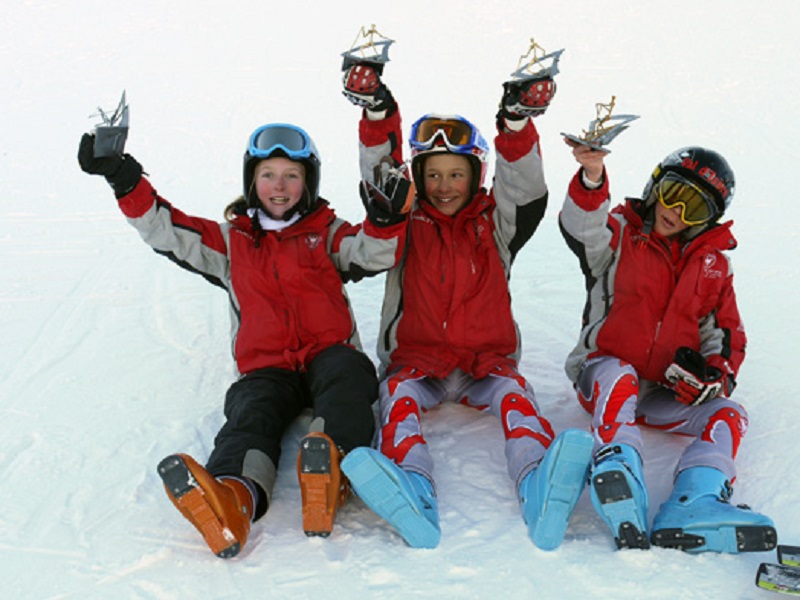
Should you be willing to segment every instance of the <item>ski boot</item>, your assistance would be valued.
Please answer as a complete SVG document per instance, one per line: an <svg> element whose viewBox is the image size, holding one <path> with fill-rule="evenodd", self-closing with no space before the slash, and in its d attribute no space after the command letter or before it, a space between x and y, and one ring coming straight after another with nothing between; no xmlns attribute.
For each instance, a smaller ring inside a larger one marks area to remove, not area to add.
<svg viewBox="0 0 800 600"><path fill-rule="evenodd" d="M576 429L567 429L554 440L538 467L523 479L518 489L523 517L527 525L530 538L537 547L544 550L552 550L558 547L563 540L570 517L580 497L587 480L592 458L593 439L590 433Z"/></svg>
<svg viewBox="0 0 800 600"><path fill-rule="evenodd" d="M438 520L438 508L431 481L421 474L405 471L388 458L374 449L362 447L349 452L340 465L349 479L354 491L368 507L394 527L410 546L416 548L434 548L438 545L441 535Z"/></svg>
<svg viewBox="0 0 800 600"><path fill-rule="evenodd" d="M200 532L210 549L220 558L231 558L237 555L245 544L250 530L250 525L254 507L254 500L248 487L241 481L234 479L217 480L187 454L175 454L167 457L160 462L157 469L171 501L178 509Z"/></svg>
<svg viewBox="0 0 800 600"><path fill-rule="evenodd" d="M776 547L777 534L772 520L743 506L730 505L731 487L722 471L710 467L700 466L686 469L677 476L672 494L660 508L653 525L652 543L657 546L680 549L692 553L709 551L731 553L768 551Z"/></svg>
<svg viewBox="0 0 800 600"><path fill-rule="evenodd" d="M307 536L315 536L328 537L332 530L337 509L345 500L348 492L347 479L342 476L340 468L341 453L329 436L320 432L311 432L301 440L297 463L298 477L301 491L303 524L303 529Z"/></svg>
<svg viewBox="0 0 800 600"><path fill-rule="evenodd" d="M590 482L592 504L611 530L618 549L629 548L649 549L650 545L647 533L648 498L643 476L641 459L638 453L632 446L625 444L606 446L596 453Z"/></svg>

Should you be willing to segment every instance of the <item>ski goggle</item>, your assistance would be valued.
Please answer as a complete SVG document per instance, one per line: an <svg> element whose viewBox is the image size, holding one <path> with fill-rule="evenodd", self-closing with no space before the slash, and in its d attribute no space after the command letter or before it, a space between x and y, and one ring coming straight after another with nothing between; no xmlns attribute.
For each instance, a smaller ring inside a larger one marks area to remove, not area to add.
<svg viewBox="0 0 800 600"><path fill-rule="evenodd" d="M311 154L315 153L313 143L308 136L305 131L295 126L287 124L268 124L256 129L251 136L248 147L248 154L253 157L260 158L268 158L277 150L281 150L291 159L297 159L308 158Z"/></svg>
<svg viewBox="0 0 800 600"><path fill-rule="evenodd" d="M716 217L717 213L717 207L712 195L676 172L667 172L655 186L654 193L661 205L670 210L678 205L681 209L680 218L683 223L690 226L703 224Z"/></svg>
<svg viewBox="0 0 800 600"><path fill-rule="evenodd" d="M488 150L479 132L468 120L459 116L447 117L432 116L421 118L412 125L411 133L409 142L412 150L419 152L430 150L437 146L443 146L450 152L461 154L472 154L481 158Z"/></svg>

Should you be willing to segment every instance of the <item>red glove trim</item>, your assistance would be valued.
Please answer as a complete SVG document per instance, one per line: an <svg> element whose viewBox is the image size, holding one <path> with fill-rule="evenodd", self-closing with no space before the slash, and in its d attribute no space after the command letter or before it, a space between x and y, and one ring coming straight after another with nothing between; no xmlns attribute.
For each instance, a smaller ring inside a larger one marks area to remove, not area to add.
<svg viewBox="0 0 800 600"><path fill-rule="evenodd" d="M603 202L609 198L609 185L608 178L604 170L602 185L596 189L589 189L582 183L582 170L579 169L570 182L568 189L568 193L577 206L583 210L590 212L597 210Z"/></svg>

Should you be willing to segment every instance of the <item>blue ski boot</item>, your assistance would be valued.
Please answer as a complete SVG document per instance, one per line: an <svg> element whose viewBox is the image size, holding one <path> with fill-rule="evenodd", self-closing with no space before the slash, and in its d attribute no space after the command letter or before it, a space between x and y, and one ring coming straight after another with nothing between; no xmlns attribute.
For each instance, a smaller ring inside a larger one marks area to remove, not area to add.
<svg viewBox="0 0 800 600"><path fill-rule="evenodd" d="M553 442L537 468L523 478L519 488L519 495L523 517L527 525L530 538L537 547L544 550L553 550L562 543L567 527L568 521L580 497L586 483L592 458L593 439L590 433L576 429L569 429L562 432Z"/></svg>
<svg viewBox="0 0 800 600"><path fill-rule="evenodd" d="M435 548L438 544L441 536L438 519L438 508L431 481L421 474L406 471L378 451L360 446L346 455L341 464L341 469L347 476L354 491L370 509L393 526L410 546L416 548Z"/></svg>
<svg viewBox="0 0 800 600"><path fill-rule="evenodd" d="M672 494L660 508L653 525L652 544L659 546L679 549L692 553L709 551L731 553L768 551L776 547L777 535L772 520L743 506L730 505L731 487L723 472L714 468L701 466L689 468L679 473Z"/></svg>
<svg viewBox="0 0 800 600"><path fill-rule="evenodd" d="M648 501L639 453L632 446L625 444L606 446L596 453L590 482L592 503L597 511L612 531L618 549L629 548L649 549L650 545L647 532Z"/></svg>

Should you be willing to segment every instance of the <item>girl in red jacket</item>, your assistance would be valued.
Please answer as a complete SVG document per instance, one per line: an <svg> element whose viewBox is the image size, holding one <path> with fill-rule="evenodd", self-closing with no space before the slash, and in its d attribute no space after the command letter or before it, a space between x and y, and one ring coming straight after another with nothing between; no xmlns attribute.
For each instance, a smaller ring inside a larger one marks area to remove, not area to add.
<svg viewBox="0 0 800 600"><path fill-rule="evenodd" d="M363 64L352 66L345 76L345 95L366 108L359 126L362 175L372 193L364 196L369 206L384 205L388 220L407 227L407 251L387 274L378 348L381 363L380 406L381 422L376 449L358 448L341 463L355 490L365 503L394 527L411 547L437 547L441 536L433 481L433 462L421 430L420 414L444 402L457 402L489 412L500 418L505 435L507 465L532 540L539 548L554 549L562 542L570 515L584 487L593 443L588 432L570 429L556 438L549 422L541 414L531 385L517 370L521 341L512 313L508 279L515 256L540 223L548 200L537 131L529 114L544 112L551 95L552 80L525 83L523 87L508 87L498 122L496 171L492 190L484 187L489 147L477 128L460 116L426 115L411 126L411 170L417 196L410 212L404 214L405 194L396 192L404 186L392 184L381 190L375 173L386 164L399 168L402 163L400 116L396 103L372 66Z"/></svg>
<svg viewBox="0 0 800 600"><path fill-rule="evenodd" d="M587 298L579 342L567 360L566 371L576 387L579 401L591 415L596 447L590 485L593 503L612 531L618 547L648 548L651 543L695 552L708 551L728 552L761 551L774 547L777 539L771 519L728 502L735 473L734 459L748 424L745 408L730 399L745 351L746 337L736 304L732 272L726 252L736 247L730 222L720 223L734 193L734 174L724 157L704 147L686 147L671 153L656 167L640 199L631 199L610 211L609 181L604 166L604 153L567 140L581 168L571 181L560 219L561 230L571 250L577 255L586 280ZM648 499L642 471L642 441L640 424L695 438L678 461L673 494L660 508L648 539Z"/></svg>
<svg viewBox="0 0 800 600"><path fill-rule="evenodd" d="M368 221L356 227L340 219L319 195L320 154L304 130L290 124L268 124L253 131L244 158L244 195L227 207L224 223L186 215L165 201L142 175L142 167L130 155L95 158L93 134L82 137L78 161L85 172L104 175L114 189L121 210L152 249L228 292L233 330L233 352L240 378L230 387L225 400L225 422L216 437L213 450L204 468L187 454L168 455L157 468L173 504L198 529L213 552L224 559L237 555L247 540L251 522L262 517L268 509L280 459L282 435L304 408L312 409L311 432L299 443L298 470L303 502L303 528L307 535L328 536L346 485L338 466L342 454L371 442L374 431L372 404L377 396L377 378L371 361L363 354L344 284L389 268L402 251L404 239L399 228L381 227Z"/></svg>

